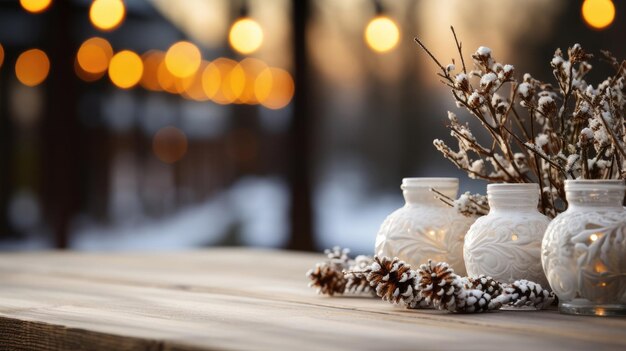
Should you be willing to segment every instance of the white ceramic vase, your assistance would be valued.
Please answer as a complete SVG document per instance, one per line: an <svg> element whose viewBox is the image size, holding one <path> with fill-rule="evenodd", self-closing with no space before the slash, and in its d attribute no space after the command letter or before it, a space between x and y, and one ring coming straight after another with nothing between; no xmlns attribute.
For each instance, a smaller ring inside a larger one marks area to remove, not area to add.
<svg viewBox="0 0 626 351"><path fill-rule="evenodd" d="M542 246L542 263L551 287L559 299L559 308L561 312L571 314L602 315L626 315L626 210L622 207L626 187L622 180L566 180L565 187L568 209L554 219L546 231Z"/></svg>
<svg viewBox="0 0 626 351"><path fill-rule="evenodd" d="M525 279L538 283L544 287L548 288L548 282L542 268L541 261L541 244L544 233L551 220L538 211L537 207L540 193L538 184L489 184L487 190L490 212L486 215L476 220L467 233L464 246L464 260L469 276L483 274L488 275L501 282L510 283L520 279Z"/></svg>
<svg viewBox="0 0 626 351"><path fill-rule="evenodd" d="M449 263L458 275L466 275L462 252L464 236L474 219L464 216L434 197L434 193L429 189L433 188L452 198L456 198L458 190L458 178L404 178L401 187L406 202L403 207L395 211L385 219L377 235L375 249L375 254L393 257L397 257L415 267L430 260L437 261L443 261Z"/></svg>

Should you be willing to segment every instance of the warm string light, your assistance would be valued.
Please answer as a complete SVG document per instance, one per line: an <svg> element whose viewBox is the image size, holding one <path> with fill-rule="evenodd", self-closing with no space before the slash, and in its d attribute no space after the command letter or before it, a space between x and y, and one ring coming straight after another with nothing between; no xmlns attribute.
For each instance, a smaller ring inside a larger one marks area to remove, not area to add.
<svg viewBox="0 0 626 351"><path fill-rule="evenodd" d="M109 76L113 84L122 89L128 89L133 87L138 84L143 74L143 63L140 57L135 53L129 50L125 50L119 52L112 57L108 69Z"/></svg>
<svg viewBox="0 0 626 351"><path fill-rule="evenodd" d="M584 0L581 10L582 16L585 22L592 28L598 30L604 29L611 25L614 21L616 12L614 3L610 0Z"/></svg>
<svg viewBox="0 0 626 351"><path fill-rule="evenodd" d="M387 16L379 15L371 20L366 27L364 34L365 40L368 46L373 50L380 53L384 53L390 51L396 47L400 38L400 33L398 27L394 21Z"/></svg>
<svg viewBox="0 0 626 351"><path fill-rule="evenodd" d="M17 79L24 85L32 87L41 84L48 76L50 68L50 62L47 55L42 50L36 49L31 49L22 53L18 58L15 65L15 71Z"/></svg>
<svg viewBox="0 0 626 351"><path fill-rule="evenodd" d="M195 74L199 67L201 62L201 51L193 44L186 41L182 41L174 44L167 50L165 57L165 65L169 72L176 77L183 78L191 76Z"/></svg>
<svg viewBox="0 0 626 351"><path fill-rule="evenodd" d="M77 61L81 69L86 72L95 75L100 75L107 71L110 61L113 56L113 50L109 42L105 39L98 37L94 37L85 41L80 47L77 53Z"/></svg>
<svg viewBox="0 0 626 351"><path fill-rule="evenodd" d="M20 0L20 4L24 10L34 14L41 13L48 9L50 6L52 2L52 0Z"/></svg>
<svg viewBox="0 0 626 351"><path fill-rule="evenodd" d="M264 37L263 31L260 25L253 19L246 17L242 17L235 22L231 27L229 33L229 43L233 49L242 54L250 54L258 50L262 45Z"/></svg>
<svg viewBox="0 0 626 351"><path fill-rule="evenodd" d="M126 14L126 9L122 0L94 0L90 7L89 13L89 17L93 25L100 30L105 31L111 31L120 26L124 19Z"/></svg>

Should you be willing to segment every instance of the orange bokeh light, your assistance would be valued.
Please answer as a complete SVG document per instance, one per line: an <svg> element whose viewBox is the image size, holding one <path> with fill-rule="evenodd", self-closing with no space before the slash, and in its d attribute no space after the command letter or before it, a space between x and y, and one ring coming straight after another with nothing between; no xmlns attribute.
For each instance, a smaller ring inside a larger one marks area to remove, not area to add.
<svg viewBox="0 0 626 351"><path fill-rule="evenodd" d="M4 61L4 49L2 45L0 43L0 66L1 68Z"/></svg>
<svg viewBox="0 0 626 351"><path fill-rule="evenodd" d="M277 68L266 68L263 72L259 74L255 82L255 94L258 101L264 106L271 109L279 109L287 106L293 97L295 89L295 85L292 77L287 71Z"/></svg>
<svg viewBox="0 0 626 351"><path fill-rule="evenodd" d="M215 102L219 104L229 104L235 102L237 98L236 92L233 91L231 73L237 65L237 62L233 60L225 58L218 58L210 63L205 70L203 74L203 87L207 95ZM219 80L214 78L219 75ZM215 89L217 85L219 88Z"/></svg>
<svg viewBox="0 0 626 351"><path fill-rule="evenodd" d="M159 65L157 72L157 78L159 85L161 89L167 92L174 94L181 94L192 81L188 78L179 78L175 76L167 69L164 59Z"/></svg>
<svg viewBox="0 0 626 351"><path fill-rule="evenodd" d="M203 61L200 66L196 73L192 76L191 83L187 86L182 95L186 98L197 101L206 101L210 99L205 92L203 86L203 75L204 71L209 64L209 62Z"/></svg>
<svg viewBox="0 0 626 351"><path fill-rule="evenodd" d="M93 25L97 28L103 31L110 31L115 29L120 26L124 19L126 14L125 6L122 0L94 0L89 11L89 17Z"/></svg>
<svg viewBox="0 0 626 351"><path fill-rule="evenodd" d="M35 86L41 84L48 76L50 68L50 62L46 54L42 50L36 49L31 49L22 53L18 58L15 65L15 72L18 80L23 84L27 86Z"/></svg>
<svg viewBox="0 0 626 351"><path fill-rule="evenodd" d="M159 83L158 77L158 73L159 67L163 61L165 55L163 52L152 50L147 52L142 55L143 64L144 68L142 77L140 81L141 86L145 89L155 91L159 91L163 90Z"/></svg>
<svg viewBox="0 0 626 351"><path fill-rule="evenodd" d="M129 89L136 85L140 80L143 74L143 63L140 57L135 53L128 50L123 50L114 55L110 61L108 73L113 84L122 89Z"/></svg>
<svg viewBox="0 0 626 351"><path fill-rule="evenodd" d="M76 75L82 80L86 82L93 82L98 80L104 76L106 72L106 71L98 73L91 73L84 70L80 65L77 58L74 61L74 70Z"/></svg>
<svg viewBox="0 0 626 351"><path fill-rule="evenodd" d="M170 126L159 129L153 139L153 152L162 162L170 164L177 162L186 154L188 146L187 137L181 129Z"/></svg>
<svg viewBox="0 0 626 351"><path fill-rule="evenodd" d="M109 62L113 55L113 49L107 40L97 37L86 40L80 47L77 54L77 60L82 70L89 73L98 74L105 72L108 68Z"/></svg>
<svg viewBox="0 0 626 351"><path fill-rule="evenodd" d="M220 89L222 77L220 69L214 62L210 62L204 69L202 73L202 86L205 94L209 99L213 99L216 96Z"/></svg>
<svg viewBox="0 0 626 351"><path fill-rule="evenodd" d="M604 29L610 26L614 21L616 12L614 3L610 0L585 0L581 8L581 12L584 20L591 28L598 30Z"/></svg>
<svg viewBox="0 0 626 351"><path fill-rule="evenodd" d="M20 5L27 11L31 13L40 13L48 9L52 2L52 0L20 0Z"/></svg>
<svg viewBox="0 0 626 351"><path fill-rule="evenodd" d="M237 101L246 104L258 104L259 102L256 96L255 89L255 83L257 78L264 70L268 68L267 64L260 60L252 58L246 58L237 65L231 73L231 86L238 97Z"/></svg>
<svg viewBox="0 0 626 351"><path fill-rule="evenodd" d="M182 41L174 44L168 49L165 58L165 64L170 73L175 76L181 78L189 77L196 73L201 63L201 51L193 44L186 41Z"/></svg>

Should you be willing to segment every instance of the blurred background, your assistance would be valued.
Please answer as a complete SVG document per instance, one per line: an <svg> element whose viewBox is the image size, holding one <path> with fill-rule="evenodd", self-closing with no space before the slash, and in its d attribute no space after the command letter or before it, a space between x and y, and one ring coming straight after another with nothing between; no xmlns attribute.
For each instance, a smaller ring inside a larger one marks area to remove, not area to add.
<svg viewBox="0 0 626 351"><path fill-rule="evenodd" d="M549 62L555 49L579 43L590 52L609 49L619 58L626 58L626 2L615 0L436 0L0 0L0 250L63 248L86 250L164 250L223 245L239 245L315 250L335 245L347 246L357 253L371 253L378 227L387 215L404 203L399 188L403 176L460 176L461 191L484 192L484 182L469 179L435 151L433 138L449 139L445 126L447 110L458 112L451 97L436 75L436 68L412 40L418 35L446 65L457 54L449 27L453 24L463 44L467 61L478 46L489 46L498 61L515 65L517 77L527 72L540 79L551 80ZM609 70L598 63L594 84Z"/></svg>

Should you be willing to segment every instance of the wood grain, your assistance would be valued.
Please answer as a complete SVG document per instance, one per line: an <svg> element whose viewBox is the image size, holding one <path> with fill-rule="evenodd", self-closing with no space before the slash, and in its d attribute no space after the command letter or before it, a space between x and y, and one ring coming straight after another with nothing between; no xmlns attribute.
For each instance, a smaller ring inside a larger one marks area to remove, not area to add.
<svg viewBox="0 0 626 351"><path fill-rule="evenodd" d="M293 350L437 350L441 349L520 350L529 348L547 350L626 350L626 319L582 317L562 315L555 311L517 312L502 311L475 315L458 315L429 310L404 310L375 299L354 297L322 297L306 286L305 271L324 257L318 255L259 250L231 249L215 249L201 251L172 253L94 253L60 252L0 254L0 350Z"/></svg>

